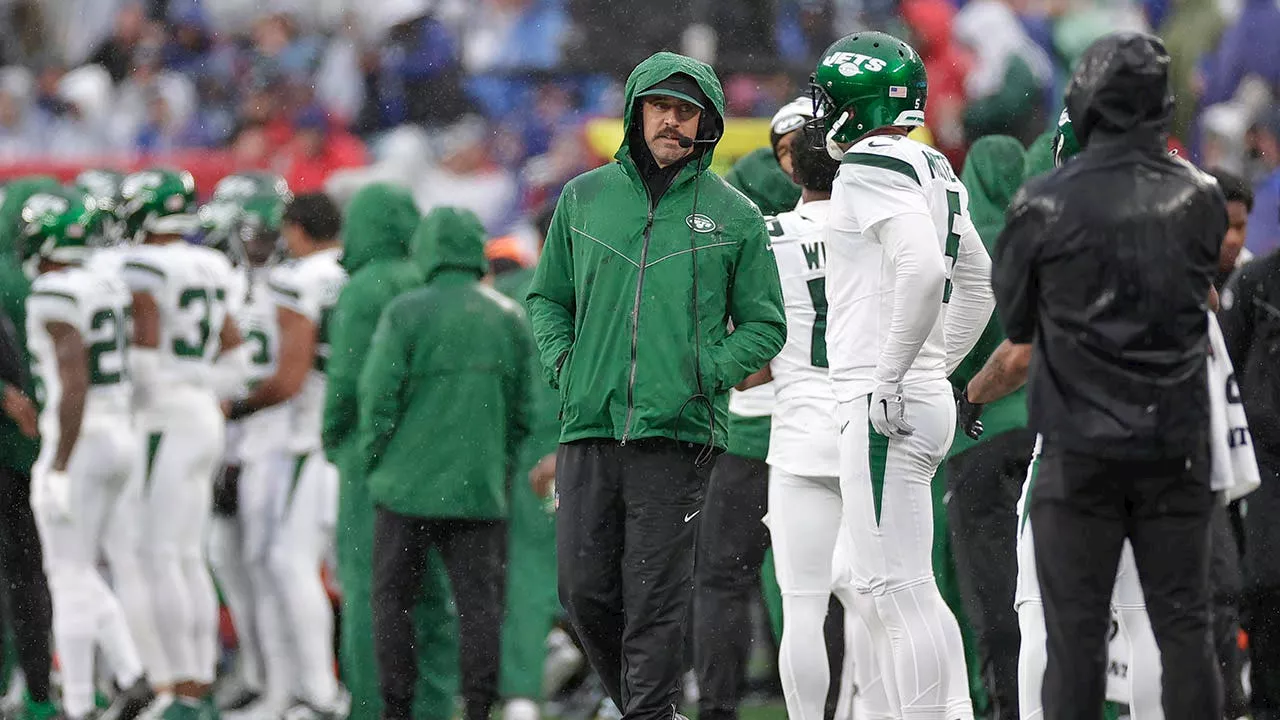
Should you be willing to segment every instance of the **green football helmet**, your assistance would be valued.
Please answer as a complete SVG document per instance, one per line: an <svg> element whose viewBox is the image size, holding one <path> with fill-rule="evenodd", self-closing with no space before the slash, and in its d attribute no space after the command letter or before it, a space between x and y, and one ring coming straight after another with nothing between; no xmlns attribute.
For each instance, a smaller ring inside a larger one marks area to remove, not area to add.
<svg viewBox="0 0 1280 720"><path fill-rule="evenodd" d="M273 264L283 258L284 250L280 235L286 202L274 194L256 196L245 200L235 221L232 236L233 259L256 268Z"/></svg>
<svg viewBox="0 0 1280 720"><path fill-rule="evenodd" d="M264 171L247 171L229 175L221 179L216 185L210 199L211 203L226 201L238 202L262 195L274 195L286 202L293 198L285 179L278 174Z"/></svg>
<svg viewBox="0 0 1280 720"><path fill-rule="evenodd" d="M29 272L40 259L66 264L78 264L84 262L95 245L100 245L103 214L92 197L75 190L57 190L37 193L28 198L21 208L22 238L22 259Z"/></svg>
<svg viewBox="0 0 1280 720"><path fill-rule="evenodd" d="M121 201L116 210L116 216L123 226L123 237L140 243L147 234L186 235L200 229L196 214L196 187L192 176L188 171L161 169L149 169L129 174L123 179L121 190Z"/></svg>
<svg viewBox="0 0 1280 720"><path fill-rule="evenodd" d="M1060 167L1069 159L1079 153L1082 149L1074 132L1071 120L1065 107L1061 112L1052 144L1054 167Z"/></svg>
<svg viewBox="0 0 1280 720"><path fill-rule="evenodd" d="M102 214L103 230L102 237L106 245L113 245L123 241L122 230L115 217L115 211L121 200L121 187L125 174L109 169L87 169L77 175L72 185L75 189L93 198Z"/></svg>
<svg viewBox="0 0 1280 720"><path fill-rule="evenodd" d="M923 60L910 45L886 33L865 30L839 39L825 51L810 81L815 114L822 125L830 154L837 157L841 154L835 144L853 143L871 131L886 126L914 127L923 125L927 94L927 77Z"/></svg>

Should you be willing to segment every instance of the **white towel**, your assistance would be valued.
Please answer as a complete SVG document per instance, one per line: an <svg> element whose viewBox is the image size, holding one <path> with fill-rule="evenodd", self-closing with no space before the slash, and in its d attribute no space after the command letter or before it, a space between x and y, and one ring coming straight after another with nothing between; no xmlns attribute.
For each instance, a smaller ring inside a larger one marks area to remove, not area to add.
<svg viewBox="0 0 1280 720"><path fill-rule="evenodd" d="M1234 501L1257 489L1261 483L1250 433L1234 372L1220 327L1213 313L1208 313L1210 348L1207 372L1210 400L1211 466L1211 487L1216 492L1222 490L1225 502Z"/></svg>

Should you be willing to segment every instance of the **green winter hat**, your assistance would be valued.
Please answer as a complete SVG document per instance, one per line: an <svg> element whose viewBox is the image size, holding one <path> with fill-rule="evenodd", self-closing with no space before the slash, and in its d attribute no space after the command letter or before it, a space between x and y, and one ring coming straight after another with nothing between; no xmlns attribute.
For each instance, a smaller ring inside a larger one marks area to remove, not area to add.
<svg viewBox="0 0 1280 720"><path fill-rule="evenodd" d="M739 159L725 175L724 180L730 185L741 192L757 206L763 215L774 215L794 209L800 198L802 189L783 172L772 150L766 147L756 149Z"/></svg>
<svg viewBox="0 0 1280 720"><path fill-rule="evenodd" d="M483 225L475 214L469 210L446 206L435 208L424 217L415 232L412 240L414 261L423 271L428 281L436 274L445 269L472 270L479 276L485 275L489 267L484 250L486 235Z"/></svg>

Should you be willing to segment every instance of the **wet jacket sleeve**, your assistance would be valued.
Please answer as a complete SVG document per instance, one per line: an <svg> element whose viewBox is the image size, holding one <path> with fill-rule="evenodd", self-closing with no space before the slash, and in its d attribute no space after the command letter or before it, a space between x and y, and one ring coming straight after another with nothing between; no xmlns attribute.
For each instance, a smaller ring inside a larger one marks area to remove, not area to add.
<svg viewBox="0 0 1280 720"><path fill-rule="evenodd" d="M521 314L511 323L515 342L515 367L511 368L507 377L508 415L508 430L505 449L506 453L507 474L509 478L519 467L520 451L531 430L534 420L533 387L537 380L537 355L533 338L528 326Z"/></svg>
<svg viewBox="0 0 1280 720"><path fill-rule="evenodd" d="M746 237L739 247L739 253L729 282L730 294L728 307L734 330L722 340L707 349L714 364L718 388L732 388L749 375L762 369L779 353L786 339L786 328L778 270L772 250L768 246L767 230L761 217L755 212L752 221L746 224Z"/></svg>
<svg viewBox="0 0 1280 720"><path fill-rule="evenodd" d="M323 417L322 440L331 462L336 460L331 453L348 440L356 430L358 419L357 384L373 331L378 322L378 307L362 302L359 286L352 282L344 289L337 302L330 320L329 335L331 351L327 366L327 395Z"/></svg>
<svg viewBox="0 0 1280 720"><path fill-rule="evenodd" d="M545 377L553 387L559 387L559 372L574 342L575 282L568 206L571 202L571 188L567 188L558 202L528 294L527 303L541 365Z"/></svg>
<svg viewBox="0 0 1280 720"><path fill-rule="evenodd" d="M382 315L373 334L369 351L360 374L357 389L363 401L359 408L359 444L362 466L366 473L377 467L394 434L404 410L401 401L404 387L409 377L411 350L409 338L396 327L396 306L393 302Z"/></svg>
<svg viewBox="0 0 1280 720"><path fill-rule="evenodd" d="M1046 232L1042 216L1024 190L1016 195L1010 207L1006 226L997 240L992 281L996 304L1006 337L1015 344L1029 343L1033 340L1037 320L1038 284L1035 264L1039 238Z"/></svg>

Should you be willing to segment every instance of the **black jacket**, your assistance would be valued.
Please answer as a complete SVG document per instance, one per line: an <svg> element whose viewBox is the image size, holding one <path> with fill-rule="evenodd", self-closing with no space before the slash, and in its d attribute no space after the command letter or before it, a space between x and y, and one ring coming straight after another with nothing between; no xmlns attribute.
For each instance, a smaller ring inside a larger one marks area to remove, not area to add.
<svg viewBox="0 0 1280 720"><path fill-rule="evenodd" d="M1258 449L1280 459L1280 250L1245 265L1232 279L1222 294L1219 319L1238 380L1252 436Z"/></svg>
<svg viewBox="0 0 1280 720"><path fill-rule="evenodd" d="M1006 335L1015 343L1035 342L1030 375L1029 424L1053 444L1097 457L1138 459L1177 457L1204 445L1209 414L1206 382L1207 300L1227 222L1225 200L1213 179L1165 151L1165 136L1171 108L1167 79L1169 57L1157 38L1125 32L1104 37L1086 51L1067 90L1067 109L1084 150L1060 169L1027 183L1013 200L1006 228L997 241L992 284Z"/></svg>

